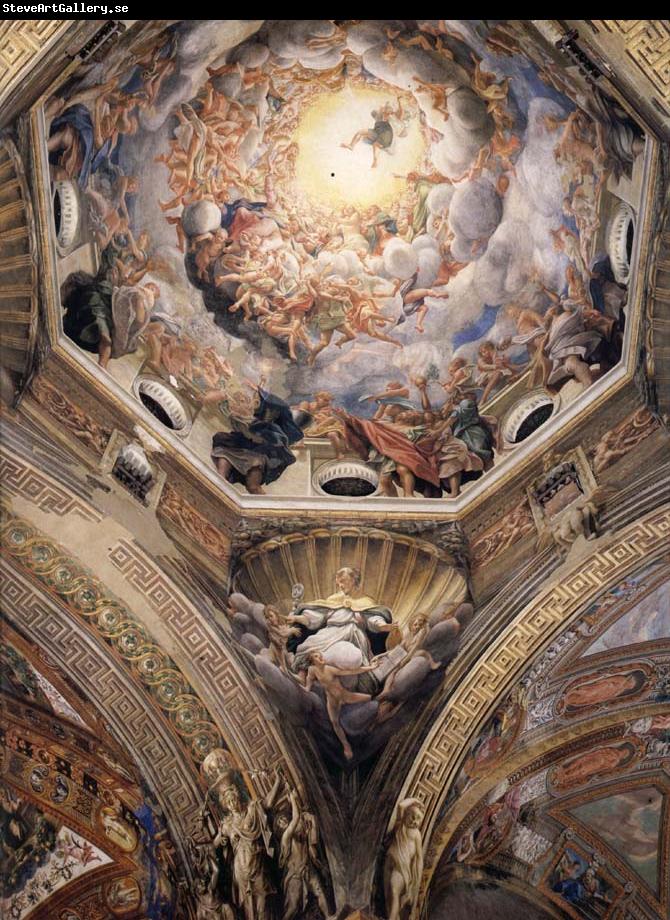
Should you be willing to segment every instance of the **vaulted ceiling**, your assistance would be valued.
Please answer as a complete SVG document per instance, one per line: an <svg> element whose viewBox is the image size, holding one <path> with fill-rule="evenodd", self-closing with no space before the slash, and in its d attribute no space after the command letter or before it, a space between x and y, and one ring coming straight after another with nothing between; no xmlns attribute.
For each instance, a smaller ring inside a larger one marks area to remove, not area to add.
<svg viewBox="0 0 670 920"><path fill-rule="evenodd" d="M17 21L0 27L0 107L0 354L2 358L2 817L7 857L1 908L14 918L321 917L565 917L654 919L670 911L670 551L667 310L670 270L667 182L670 99L659 60L670 33L667 21L329 20L111 21ZM296 810L313 815L315 854L300 857L289 842ZM251 870L239 862L236 799L241 803L257 852ZM290 859L304 862L305 889L291 889ZM246 877L254 892L245 916L238 889Z"/></svg>

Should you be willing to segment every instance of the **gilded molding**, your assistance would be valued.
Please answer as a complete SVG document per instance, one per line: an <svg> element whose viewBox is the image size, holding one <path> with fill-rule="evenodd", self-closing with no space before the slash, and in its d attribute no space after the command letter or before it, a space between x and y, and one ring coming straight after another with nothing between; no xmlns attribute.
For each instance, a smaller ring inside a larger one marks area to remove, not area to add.
<svg viewBox="0 0 670 920"><path fill-rule="evenodd" d="M8 20L0 23L0 102L9 94L10 90L19 84L56 39L70 27L71 21L63 20Z"/></svg>
<svg viewBox="0 0 670 920"><path fill-rule="evenodd" d="M239 761L240 769L249 771L261 765L269 769L282 763L287 775L293 775L299 785L299 777L270 712L250 687L242 665L234 659L219 628L207 621L144 549L131 540L120 540L110 547L109 559L129 583L155 611L175 645L198 679L198 696L182 672L178 670L178 688L188 687L186 694L196 708L185 707L181 719L174 713L175 726L183 739L190 743L193 762L197 765L212 747L222 746L217 740L223 735L224 743ZM96 509L62 485L55 492L45 474L36 472L28 462L15 456L7 468L9 472L8 489L43 511L61 516L74 513L94 526L103 521ZM123 655L124 649L119 647L126 627L140 630L147 653L150 647L170 662L165 668L177 669L177 665L146 635L146 631L117 600L109 598L104 585L73 560L63 557L93 590L96 601L93 608L78 609L66 595L63 599ZM124 662L136 674L144 652L124 657ZM158 687L146 681L147 675L141 669L137 675L153 697ZM209 711L201 704L200 698L205 687L210 688ZM36 540L42 539L37 530L26 522L21 522ZM57 556L62 551L49 537L42 540L53 547ZM249 782L252 787L266 783L264 776ZM30 549L26 546L18 561L24 563ZM4 550L13 560L14 555L8 542ZM114 623L105 616L108 603Z"/></svg>
<svg viewBox="0 0 670 920"><path fill-rule="evenodd" d="M616 36L622 40L626 57L650 82L664 100L670 103L670 20L590 20L594 26Z"/></svg>
<svg viewBox="0 0 670 920"><path fill-rule="evenodd" d="M56 387L44 377L40 376L34 380L30 388L31 394L38 404L52 416L78 440L97 456L102 456L112 434L111 430L103 427L69 399Z"/></svg>
<svg viewBox="0 0 670 920"><path fill-rule="evenodd" d="M281 764L287 775L292 775L299 786L300 781L292 756L288 751L270 711L260 702L259 695L241 666L234 659L218 631L199 610L186 601L179 589L135 541L119 540L109 549L109 559L129 584L141 593L168 631L178 650L190 664L199 681L199 686L211 688L211 706L219 715L231 753L238 759L240 771L248 775L262 768L250 784L266 793L271 785L265 772Z"/></svg>
<svg viewBox="0 0 670 920"><path fill-rule="evenodd" d="M123 661L110 654L105 642L87 628L69 607L65 607L38 581L34 581L8 558L0 560L4 607L10 621L18 626L34 646L57 658L77 686L82 688L126 749L132 751L139 770L161 805L170 825L172 838L180 852L183 864L188 866L189 858L183 842L190 831L202 800L202 790L195 762L186 756L180 738L158 714L150 696L142 690Z"/></svg>
<svg viewBox="0 0 670 920"><path fill-rule="evenodd" d="M15 564L35 578L66 607L83 618L119 654L126 665L149 693L187 747L194 762L198 765L212 748L223 746L222 738L209 713L172 659L152 640L144 626L135 620L125 607L108 593L104 585L64 551L59 545L26 522L7 513L2 527L3 551Z"/></svg>

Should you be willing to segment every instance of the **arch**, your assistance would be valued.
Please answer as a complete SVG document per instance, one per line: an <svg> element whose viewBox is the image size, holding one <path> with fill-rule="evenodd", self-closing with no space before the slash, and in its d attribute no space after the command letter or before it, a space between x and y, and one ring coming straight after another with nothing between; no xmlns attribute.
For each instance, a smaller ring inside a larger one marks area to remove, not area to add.
<svg viewBox="0 0 670 920"><path fill-rule="evenodd" d="M446 843L442 835L444 829L438 822L440 810L467 750L502 696L511 690L531 660L549 646L562 630L601 592L634 569L642 559L648 560L663 553L670 545L670 508L665 506L652 512L625 528L585 559L580 560L565 572L558 570L551 584L527 605L477 660L450 697L425 740L396 800L417 797L424 803L425 817L422 830L424 842L425 866L421 898L425 899L427 887Z"/></svg>

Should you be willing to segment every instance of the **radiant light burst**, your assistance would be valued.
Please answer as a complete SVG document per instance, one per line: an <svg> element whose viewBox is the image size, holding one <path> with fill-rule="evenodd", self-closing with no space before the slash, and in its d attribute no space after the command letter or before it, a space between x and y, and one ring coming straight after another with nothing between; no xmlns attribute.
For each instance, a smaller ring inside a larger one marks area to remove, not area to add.
<svg viewBox="0 0 670 920"><path fill-rule="evenodd" d="M372 168L372 146L363 140L352 150L344 149L340 144L349 143L357 131L371 129L375 120L371 113L387 102L397 107L397 99L387 91L369 88L349 87L339 92L322 94L304 111L293 138L300 146L295 168L297 190L316 202L336 206L347 203L360 207L390 204L401 196L407 185L402 177L418 167L425 152L425 141L417 117L413 115L404 129L406 135L401 137L394 123L394 143L389 150L377 150L377 168Z"/></svg>

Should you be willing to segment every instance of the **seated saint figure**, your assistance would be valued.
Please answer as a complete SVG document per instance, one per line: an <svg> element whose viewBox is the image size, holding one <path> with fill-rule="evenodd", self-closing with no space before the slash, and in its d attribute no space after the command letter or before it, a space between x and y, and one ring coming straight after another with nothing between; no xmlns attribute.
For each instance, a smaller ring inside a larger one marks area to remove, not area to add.
<svg viewBox="0 0 670 920"><path fill-rule="evenodd" d="M373 657L385 651L387 634L393 629L391 610L378 604L374 599L361 593L361 573L350 566L339 569L335 576L335 593L324 599L318 599L298 607L295 613L287 618L287 623L300 624L309 633L306 638L298 639L292 668L298 672L308 669L311 654L318 651L328 663L340 667L355 667L359 665L368 665ZM362 682L369 681L371 675L365 674L356 680Z"/></svg>

